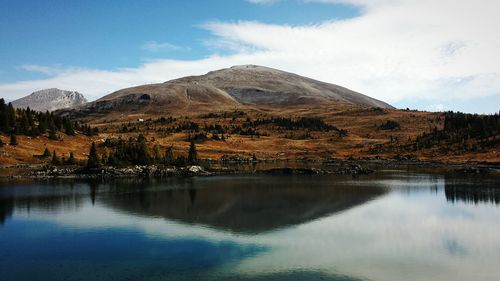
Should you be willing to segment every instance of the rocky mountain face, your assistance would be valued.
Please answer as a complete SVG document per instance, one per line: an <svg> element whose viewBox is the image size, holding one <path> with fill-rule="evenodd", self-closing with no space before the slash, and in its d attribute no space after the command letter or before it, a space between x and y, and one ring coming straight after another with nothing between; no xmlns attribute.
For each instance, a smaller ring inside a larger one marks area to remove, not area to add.
<svg viewBox="0 0 500 281"><path fill-rule="evenodd" d="M103 114L135 112L136 113L176 113L189 114L195 112L219 111L223 110L264 106L268 107L285 108L289 106L305 106L326 105L338 103L360 105L369 107L392 108L392 106L386 103L337 85L322 82L290 73L266 67L253 65L243 65L215 71L199 76L190 76L157 84L144 85L120 90L72 111L72 114L83 116L96 113Z"/></svg>
<svg viewBox="0 0 500 281"><path fill-rule="evenodd" d="M40 111L54 111L60 109L71 108L77 106L83 105L87 103L87 101L84 96L80 93L75 91L67 91L54 88L46 89L34 92L27 96L16 100L12 102L13 106L17 108L26 108L28 107L33 110Z"/></svg>

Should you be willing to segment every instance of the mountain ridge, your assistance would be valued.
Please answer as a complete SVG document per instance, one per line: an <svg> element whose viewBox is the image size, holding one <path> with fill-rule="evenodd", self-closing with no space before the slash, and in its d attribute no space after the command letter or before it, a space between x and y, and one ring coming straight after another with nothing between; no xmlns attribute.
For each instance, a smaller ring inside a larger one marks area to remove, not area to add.
<svg viewBox="0 0 500 281"><path fill-rule="evenodd" d="M33 92L31 94L16 100L12 101L12 105L17 108L26 108L28 107L33 110L40 111L56 111L54 110L69 108L77 106L84 105L87 101L83 94L76 91L72 91L62 90L55 88L50 88Z"/></svg>
<svg viewBox="0 0 500 281"><path fill-rule="evenodd" d="M284 108L296 106L318 106L347 104L391 109L395 108L384 102L337 85L319 81L291 73L267 67L254 65L240 65L209 72L203 75L195 76L188 76L167 81L162 83L142 85L119 90L77 108L72 109L67 113L78 116L83 116L95 114L106 115L115 113L126 114L135 114L139 113L150 114L186 114L215 111L265 107Z"/></svg>

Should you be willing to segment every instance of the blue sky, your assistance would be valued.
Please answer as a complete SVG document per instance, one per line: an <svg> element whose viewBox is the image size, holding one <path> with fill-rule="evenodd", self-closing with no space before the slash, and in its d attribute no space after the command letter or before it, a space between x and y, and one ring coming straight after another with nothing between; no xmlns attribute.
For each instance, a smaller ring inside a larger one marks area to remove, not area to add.
<svg viewBox="0 0 500 281"><path fill-rule="evenodd" d="M6 1L2 1L0 12L0 36L2 43L0 47L1 74L0 82L9 82L27 79L44 78L42 73L28 72L19 66L26 65L69 66L90 68L109 69L138 66L146 61L160 58L181 59L199 59L215 53L224 54L229 51L215 48L205 42L210 39L210 34L200 26L204 23L218 21L240 21L249 20L275 24L291 24L295 25L319 23L326 20L347 18L355 16L360 12L356 7L343 4L334 5L321 3L308 4L300 1L283 2L274 4L257 5L244 1L233 0L187 1L177 0L163 1L159 0L137 1L100 1L96 0L80 1ZM146 48L155 43L160 46L156 48Z"/></svg>
<svg viewBox="0 0 500 281"><path fill-rule="evenodd" d="M402 108L408 107L426 110L459 110L469 112L497 112L500 108L500 58L500 31L490 27L500 25L496 11L500 10L500 3L495 0L481 0L477 2L446 0L241 0L181 1L14 1L0 0L0 96L12 100L44 88L54 87L80 91L92 100L122 88L140 84L161 82L187 75L195 75L238 64L257 64L273 67L344 86L385 101Z"/></svg>

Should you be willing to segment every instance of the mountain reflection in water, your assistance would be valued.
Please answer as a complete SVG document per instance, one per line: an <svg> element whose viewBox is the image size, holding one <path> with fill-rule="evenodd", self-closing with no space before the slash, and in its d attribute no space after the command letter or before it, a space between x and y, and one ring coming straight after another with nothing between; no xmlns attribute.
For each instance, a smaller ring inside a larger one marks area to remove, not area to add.
<svg viewBox="0 0 500 281"><path fill-rule="evenodd" d="M190 223L201 224L220 229L245 233L256 233L263 232L303 223L336 213L359 205L384 193L384 189L377 187L370 188L346 186L332 183L331 179L327 179L319 177L314 180L283 176L278 177L247 177L236 180L232 177L230 180L194 179L177 184L175 189L156 189L142 190L137 193L121 192L117 192L111 197L102 198L104 203L118 209L137 214L165 218Z"/></svg>
<svg viewBox="0 0 500 281"><path fill-rule="evenodd" d="M27 280L177 280L390 280L497 280L500 246L499 227L498 180L492 177L463 177L447 174L387 170L358 178L343 176L284 176L262 175L156 180L76 181L18 182L0 183L0 279L8 281Z"/></svg>
<svg viewBox="0 0 500 281"><path fill-rule="evenodd" d="M55 184L48 187L54 191L49 197L37 189L24 193L21 187L16 197L1 198L0 221L3 222L12 212L14 208L28 210L35 208L48 211L57 209L66 210L79 207L90 196L93 205L99 192L99 202L118 210L139 215L165 218L182 222L200 224L224 230L246 233L258 233L303 223L351 208L383 194L385 189L378 187L354 187L332 182L331 178L316 177L314 180L310 177L268 176L266 177L245 177L237 178L231 177L226 180L208 178L172 179L167 183L159 181L123 180L110 183L91 182L82 184L70 185L70 191L61 192ZM40 189L45 188L41 184Z"/></svg>

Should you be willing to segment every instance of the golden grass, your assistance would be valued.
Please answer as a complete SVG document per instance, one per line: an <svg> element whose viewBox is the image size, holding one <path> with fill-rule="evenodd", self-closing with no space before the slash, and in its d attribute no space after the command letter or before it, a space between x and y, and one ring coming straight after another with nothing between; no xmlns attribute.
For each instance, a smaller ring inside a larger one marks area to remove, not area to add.
<svg viewBox="0 0 500 281"><path fill-rule="evenodd" d="M246 116L232 120L228 118L205 119L195 112L191 112L188 118L177 116L182 121L193 121L203 125L218 124L223 125L242 124L247 117L253 119L273 116L292 117L310 116L321 117L326 122L339 128L348 130L348 137L339 138L336 132L311 132L312 139L296 140L285 138L285 132L274 131L270 126L259 127L259 131L269 134L269 136L254 137L228 134L226 141L209 140L197 144L199 155L204 158L218 159L224 155L240 155L248 158L255 154L260 159L343 159L351 157L360 158L392 158L396 156L395 152L368 153L368 149L377 144L386 144L393 140L399 144L403 144L415 139L418 135L436 128L443 128L442 113L423 112L399 110L387 110L380 111L357 106L337 104L335 107L328 105L312 108L294 107L283 110L270 107L250 108L245 109ZM118 133L121 126L131 121L136 125L143 126L137 119L155 119L169 115L156 114L137 114L123 115L116 121L110 122L108 118L95 119L92 125L106 131L92 138L79 134L72 136L60 135L64 138L60 141L50 140L45 136L33 138L18 136L18 146L8 146L9 137L5 135L0 136L6 145L0 149L0 160L3 164L30 163L42 163L48 161L33 156L41 154L46 146L51 152L55 149L59 156L68 156L72 151L77 159L85 159L92 141L100 142L108 137L125 139L136 136L140 133ZM426 150L407 153L418 159L451 162L500 162L500 147L494 148L476 153L449 154L444 155L432 150ZM175 154L187 154L188 146L187 133L164 134L156 131L160 126L155 126L149 130L141 126L141 131L150 141L151 146L158 144L163 152L168 146L173 146ZM388 131L375 129L386 120L393 120L401 123L401 129ZM304 130L289 133L297 134L305 132Z"/></svg>

